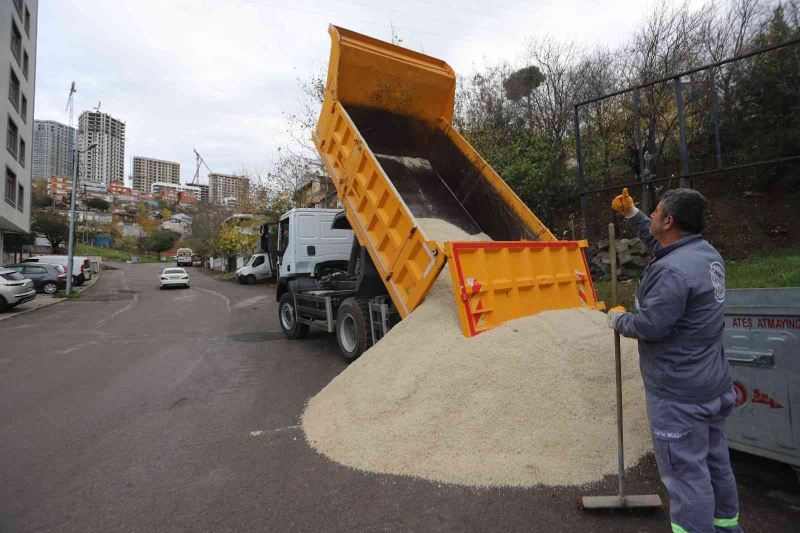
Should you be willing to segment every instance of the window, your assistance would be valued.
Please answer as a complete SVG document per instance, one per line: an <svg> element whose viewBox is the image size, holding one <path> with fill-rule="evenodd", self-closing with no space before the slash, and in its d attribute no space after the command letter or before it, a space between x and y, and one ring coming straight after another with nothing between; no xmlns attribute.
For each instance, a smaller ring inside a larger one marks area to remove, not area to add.
<svg viewBox="0 0 800 533"><path fill-rule="evenodd" d="M27 122L27 107L28 103L27 99L23 94L21 97L21 103L20 114L23 121L23 122Z"/></svg>
<svg viewBox="0 0 800 533"><path fill-rule="evenodd" d="M19 65L21 60L22 38L21 34L17 27L16 23L12 19L11 38L10 47L13 55Z"/></svg>
<svg viewBox="0 0 800 533"><path fill-rule="evenodd" d="M6 168L6 175L5 182L4 195L5 201L9 204L13 206L15 205L15 201L17 189L17 180L16 175L10 169Z"/></svg>
<svg viewBox="0 0 800 533"><path fill-rule="evenodd" d="M45 267L39 266L27 266L23 267L23 273L26 274L47 274L47 270Z"/></svg>
<svg viewBox="0 0 800 533"><path fill-rule="evenodd" d="M16 125L11 118L8 118L7 129L7 150L16 158L18 150L18 129Z"/></svg>
<svg viewBox="0 0 800 533"><path fill-rule="evenodd" d="M9 91L8 96L9 100L12 104L16 110L19 110L20 88L20 83L19 79L11 67L9 78Z"/></svg>
<svg viewBox="0 0 800 533"><path fill-rule="evenodd" d="M29 57L27 52L23 49L23 62L22 67L23 73L27 80L28 77L29 65Z"/></svg>
<svg viewBox="0 0 800 533"><path fill-rule="evenodd" d="M21 166L25 168L26 150L26 144L24 140L25 139L20 138L19 141L19 153L18 160Z"/></svg>
<svg viewBox="0 0 800 533"><path fill-rule="evenodd" d="M30 36L30 31L31 15L26 5L25 9L24 22L24 28L27 35Z"/></svg>
<svg viewBox="0 0 800 533"><path fill-rule="evenodd" d="M24 201L25 197L24 196L25 190L23 185L19 184L18 183L17 200L17 208L21 213L24 209Z"/></svg>
<svg viewBox="0 0 800 533"><path fill-rule="evenodd" d="M18 272L9 272L11 273L0 274L0 277L2 277L8 281L22 281L26 279L23 275Z"/></svg>

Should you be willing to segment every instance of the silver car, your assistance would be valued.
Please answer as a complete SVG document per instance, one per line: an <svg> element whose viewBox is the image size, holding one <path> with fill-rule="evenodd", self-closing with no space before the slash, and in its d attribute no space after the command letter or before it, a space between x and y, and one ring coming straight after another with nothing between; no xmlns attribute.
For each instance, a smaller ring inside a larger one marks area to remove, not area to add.
<svg viewBox="0 0 800 533"><path fill-rule="evenodd" d="M9 269L4 267L0 267L0 311L19 305L32 300L36 297L36 293L33 282L14 270Z"/></svg>

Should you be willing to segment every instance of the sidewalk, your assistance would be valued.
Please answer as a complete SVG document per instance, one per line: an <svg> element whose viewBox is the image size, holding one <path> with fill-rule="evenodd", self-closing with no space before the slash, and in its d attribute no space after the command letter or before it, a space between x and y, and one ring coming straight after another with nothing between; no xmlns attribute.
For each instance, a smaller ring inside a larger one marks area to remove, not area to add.
<svg viewBox="0 0 800 533"><path fill-rule="evenodd" d="M50 306L68 299L66 298L54 298L53 296L41 293L37 293L36 298L31 301L16 307L11 310L0 313L0 321L6 320L14 317L34 311L38 309ZM83 285L79 287L73 287L73 292L81 293L94 285L101 276L102 271L93 275L91 279Z"/></svg>

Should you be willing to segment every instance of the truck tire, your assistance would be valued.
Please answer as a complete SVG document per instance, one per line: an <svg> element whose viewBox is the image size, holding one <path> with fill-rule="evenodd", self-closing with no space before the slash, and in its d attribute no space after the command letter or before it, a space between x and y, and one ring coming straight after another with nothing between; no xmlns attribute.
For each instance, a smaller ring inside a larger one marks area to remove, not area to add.
<svg viewBox="0 0 800 533"><path fill-rule="evenodd" d="M364 299L348 298L340 304L337 315L336 330L337 343L345 359L349 362L353 361L371 346L371 338L368 302Z"/></svg>
<svg viewBox="0 0 800 533"><path fill-rule="evenodd" d="M249 285L252 285L257 283L257 280L255 276L251 274L252 275L248 275L245 279L245 283Z"/></svg>
<svg viewBox="0 0 800 533"><path fill-rule="evenodd" d="M307 324L302 324L297 321L294 298L291 292L284 293L279 302L279 320L280 326L285 336L290 339L297 339L305 337L309 328Z"/></svg>

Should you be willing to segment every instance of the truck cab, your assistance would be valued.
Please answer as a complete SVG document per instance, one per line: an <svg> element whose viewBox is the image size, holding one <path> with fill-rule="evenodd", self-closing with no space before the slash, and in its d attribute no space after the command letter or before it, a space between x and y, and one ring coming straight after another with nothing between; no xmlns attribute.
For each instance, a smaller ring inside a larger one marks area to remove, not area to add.
<svg viewBox="0 0 800 533"><path fill-rule="evenodd" d="M279 275L278 280L278 299L285 290L285 286L290 280L302 277L317 277L336 270L346 270L350 256L353 240L353 232L349 229L336 229L332 227L334 219L341 210L337 209L295 208L284 214L278 222L277 235L277 248Z"/></svg>
<svg viewBox="0 0 800 533"><path fill-rule="evenodd" d="M246 284L252 284L274 278L276 272L270 260L268 252L260 252L252 255L243 266L236 270L236 278L239 283Z"/></svg>

